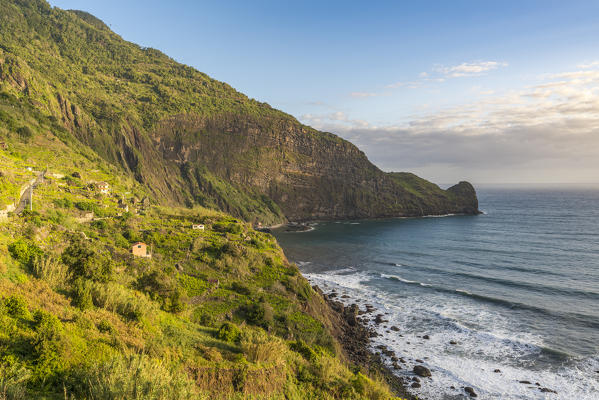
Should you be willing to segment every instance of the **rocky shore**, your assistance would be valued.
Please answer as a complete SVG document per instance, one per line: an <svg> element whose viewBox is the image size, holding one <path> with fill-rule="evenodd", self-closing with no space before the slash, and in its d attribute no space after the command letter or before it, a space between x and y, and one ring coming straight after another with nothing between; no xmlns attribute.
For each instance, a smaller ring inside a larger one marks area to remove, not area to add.
<svg viewBox="0 0 599 400"><path fill-rule="evenodd" d="M331 309L338 317L338 324L339 333L337 338L349 360L367 371L371 374L380 376L388 383L397 396L403 399L418 400L418 398L408 392L406 386L419 387L421 380L416 370L410 380L397 376L384 362L383 355L396 359L392 368L407 368L407 366L400 366L399 363L405 363L405 360L396 357L394 352L385 348L378 352L373 352L370 348L371 338L379 335L364 323L363 316L374 312L374 308L366 306L366 310L360 310L357 304L346 306L341 302L334 299L338 296L335 292L326 294L317 286L313 286L314 290L321 294ZM375 318L381 318L379 313ZM431 372L427 370L429 378Z"/></svg>

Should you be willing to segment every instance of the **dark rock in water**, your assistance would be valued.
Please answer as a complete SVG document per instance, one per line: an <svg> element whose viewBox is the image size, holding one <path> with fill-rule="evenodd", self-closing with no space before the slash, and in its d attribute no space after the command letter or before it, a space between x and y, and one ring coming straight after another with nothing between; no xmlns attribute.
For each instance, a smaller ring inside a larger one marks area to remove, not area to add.
<svg viewBox="0 0 599 400"><path fill-rule="evenodd" d="M396 356L392 356L394 357L391 357L391 361L396 362L400 361L399 360Z"/></svg>
<svg viewBox="0 0 599 400"><path fill-rule="evenodd" d="M535 383L536 386L540 386L540 383L538 382Z"/></svg>
<svg viewBox="0 0 599 400"><path fill-rule="evenodd" d="M415 365L417 366L414 366L413 371L416 375L423 377L430 377L432 376L431 371L427 368L423 366L419 365Z"/></svg>
<svg viewBox="0 0 599 400"><path fill-rule="evenodd" d="M404 358L400 358L400 362L406 364L406 360Z"/></svg>
<svg viewBox="0 0 599 400"><path fill-rule="evenodd" d="M377 332L373 331L370 331L369 333L369 337L371 337L371 338L379 336Z"/></svg>
<svg viewBox="0 0 599 400"><path fill-rule="evenodd" d="M472 387L466 387L465 386L464 391L470 395L470 397L475 397L479 396L477 395Z"/></svg>
<svg viewBox="0 0 599 400"><path fill-rule="evenodd" d="M328 298L333 298L337 296L338 294L335 292L331 292L328 296L330 297Z"/></svg>
<svg viewBox="0 0 599 400"><path fill-rule="evenodd" d="M452 340L448 343L452 345L457 345L457 342L453 340Z"/></svg>
<svg viewBox="0 0 599 400"><path fill-rule="evenodd" d="M452 384L452 386L450 386L450 389L455 390L455 388Z"/></svg>
<svg viewBox="0 0 599 400"><path fill-rule="evenodd" d="M395 370L399 370L403 368L398 364L395 361L392 365Z"/></svg>
<svg viewBox="0 0 599 400"><path fill-rule="evenodd" d="M413 382L411 385L412 388L420 388L421 386L421 384L416 382Z"/></svg>
<svg viewBox="0 0 599 400"><path fill-rule="evenodd" d="M429 335L425 335L421 337L424 339L429 340L430 338L430 336Z"/></svg>
<svg viewBox="0 0 599 400"><path fill-rule="evenodd" d="M424 363L424 361L420 359L419 359L414 360L418 363Z"/></svg>
<svg viewBox="0 0 599 400"><path fill-rule="evenodd" d="M344 294L345 295L343 295L340 297L346 299L351 297L349 296Z"/></svg>
<svg viewBox="0 0 599 400"><path fill-rule="evenodd" d="M539 388L540 391L544 393L553 393L557 394L557 392L551 389L544 387L543 388Z"/></svg>
<svg viewBox="0 0 599 400"><path fill-rule="evenodd" d="M412 377L412 381L416 382L420 382L420 379L417 377Z"/></svg>
<svg viewBox="0 0 599 400"><path fill-rule="evenodd" d="M375 317L374 321L376 324L380 324L388 321L383 319L383 314L377 314Z"/></svg>
<svg viewBox="0 0 599 400"><path fill-rule="evenodd" d="M352 305L346 308L344 313L345 317L346 320L349 325L354 326L358 323L357 316L359 309L359 308L356 304L352 304Z"/></svg>
<svg viewBox="0 0 599 400"><path fill-rule="evenodd" d="M492 372L497 373L501 373L501 370L500 369L496 369Z"/></svg>
<svg viewBox="0 0 599 400"><path fill-rule="evenodd" d="M519 383L524 384L530 384L528 385L532 384L530 381L526 380L522 380L520 381L519 382Z"/></svg>
<svg viewBox="0 0 599 400"><path fill-rule="evenodd" d="M395 326L391 326L390 329L390 330L398 332L396 331L399 331L399 328Z"/></svg>

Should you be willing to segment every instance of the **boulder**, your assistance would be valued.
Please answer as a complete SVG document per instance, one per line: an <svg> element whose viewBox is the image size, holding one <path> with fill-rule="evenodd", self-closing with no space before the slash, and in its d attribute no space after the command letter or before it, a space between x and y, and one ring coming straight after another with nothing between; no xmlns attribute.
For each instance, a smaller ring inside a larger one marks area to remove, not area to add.
<svg viewBox="0 0 599 400"><path fill-rule="evenodd" d="M465 387L464 390L470 397L478 397L478 395L477 395L472 387Z"/></svg>
<svg viewBox="0 0 599 400"><path fill-rule="evenodd" d="M417 366L414 366L413 371L416 375L423 377L430 377L432 376L431 371L427 368L423 366L419 365L415 365Z"/></svg>

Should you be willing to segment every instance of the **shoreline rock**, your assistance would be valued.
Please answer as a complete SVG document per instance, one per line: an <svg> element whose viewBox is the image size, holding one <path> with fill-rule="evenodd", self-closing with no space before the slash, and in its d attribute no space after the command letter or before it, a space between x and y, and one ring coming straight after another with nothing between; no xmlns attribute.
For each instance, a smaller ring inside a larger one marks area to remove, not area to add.
<svg viewBox="0 0 599 400"><path fill-rule="evenodd" d="M332 299L330 295L325 295L322 296L332 311L338 316L339 332L337 339L348 359L355 364L372 374L381 376L387 383L395 394L402 399L411 400L423 400L409 393L406 388L410 386L414 388L420 387L420 383L413 381L404 382L402 378L394 374L392 368L397 370L402 368L397 362L392 367L386 366L380 354L386 354L390 357L395 357L395 354L385 346L379 349L381 353L375 354L369 347L371 337L377 336L376 332L365 325L362 320L356 317L359 311L359 307L355 304L346 307L342 303ZM316 292L322 293L321 288L315 287ZM406 362L400 358L400 362Z"/></svg>

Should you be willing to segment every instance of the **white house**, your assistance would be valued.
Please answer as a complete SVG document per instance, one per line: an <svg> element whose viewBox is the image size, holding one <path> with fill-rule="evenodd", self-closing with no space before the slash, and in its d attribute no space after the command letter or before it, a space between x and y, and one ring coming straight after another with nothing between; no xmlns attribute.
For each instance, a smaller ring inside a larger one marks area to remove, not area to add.
<svg viewBox="0 0 599 400"><path fill-rule="evenodd" d="M192 229L195 230L199 230L203 231L205 230L205 226L202 224L192 224Z"/></svg>

